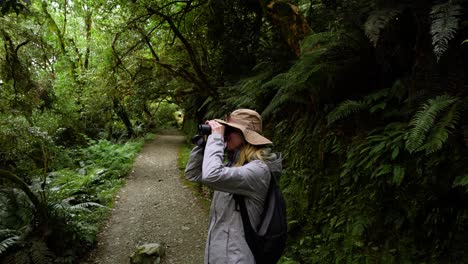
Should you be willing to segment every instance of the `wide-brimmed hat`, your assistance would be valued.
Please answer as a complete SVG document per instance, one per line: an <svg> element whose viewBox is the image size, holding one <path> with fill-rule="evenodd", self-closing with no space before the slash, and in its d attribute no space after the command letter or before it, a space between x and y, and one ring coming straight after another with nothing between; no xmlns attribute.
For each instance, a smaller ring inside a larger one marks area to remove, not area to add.
<svg viewBox="0 0 468 264"><path fill-rule="evenodd" d="M234 111L229 115L227 116L226 120L215 119L215 121L225 125L239 129L243 134L246 141L252 145L260 145L273 144L270 140L265 137L261 135L262 131L262 120L260 115L256 111L248 109L239 109Z"/></svg>

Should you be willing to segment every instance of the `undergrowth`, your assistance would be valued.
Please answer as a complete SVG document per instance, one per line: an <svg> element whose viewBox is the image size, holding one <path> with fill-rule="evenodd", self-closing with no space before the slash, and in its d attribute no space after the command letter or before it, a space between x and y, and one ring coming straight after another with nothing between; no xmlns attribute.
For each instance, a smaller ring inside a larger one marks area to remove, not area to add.
<svg viewBox="0 0 468 264"><path fill-rule="evenodd" d="M47 226L48 230L45 237L34 239L30 239L38 231L34 231L35 222L29 216L34 210L30 203L25 202L25 194L15 189L0 189L1 219L0 230L2 234L0 245L1 263L50 263L53 259L55 263L75 263L77 258L84 255L95 243L97 234L108 215L112 206L116 192L123 186L125 177L132 167L135 158L145 142L154 138L154 135L147 135L144 139L140 139L121 144L116 144L106 140L89 140L87 147L71 150L67 154L76 161L76 167L69 167L48 173L45 184L34 184L30 187L34 192L40 194L48 211ZM32 246L37 244L37 251ZM2 232L6 230L11 230L11 232Z"/></svg>

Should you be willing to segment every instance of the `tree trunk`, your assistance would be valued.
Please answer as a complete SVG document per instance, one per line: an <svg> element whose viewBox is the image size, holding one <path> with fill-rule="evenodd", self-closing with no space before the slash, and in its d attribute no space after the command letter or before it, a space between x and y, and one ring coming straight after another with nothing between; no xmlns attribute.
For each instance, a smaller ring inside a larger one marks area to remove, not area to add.
<svg viewBox="0 0 468 264"><path fill-rule="evenodd" d="M286 1L277 0L275 1L267 1L261 0L262 5L268 18L280 31L284 40L295 54L298 58L301 53L300 46L300 42L308 35L312 32L311 28L307 23L304 17L300 14L297 6Z"/></svg>
<svg viewBox="0 0 468 264"><path fill-rule="evenodd" d="M114 110L118 117L121 119L125 126L127 130L127 135L130 139L133 135L133 127L131 122L125 109L118 99L114 98L113 101Z"/></svg>

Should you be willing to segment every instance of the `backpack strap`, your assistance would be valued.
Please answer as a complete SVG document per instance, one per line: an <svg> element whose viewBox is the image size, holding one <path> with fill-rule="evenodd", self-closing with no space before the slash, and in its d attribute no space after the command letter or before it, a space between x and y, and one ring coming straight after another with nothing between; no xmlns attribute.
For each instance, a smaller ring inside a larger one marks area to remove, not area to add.
<svg viewBox="0 0 468 264"><path fill-rule="evenodd" d="M269 188L266 196L265 199L263 213L262 211L260 226L259 226L257 234L260 236L264 236L266 233L273 216L276 203L275 195L271 195L271 194L276 186L276 180L275 178L272 174L271 177Z"/></svg>
<svg viewBox="0 0 468 264"><path fill-rule="evenodd" d="M267 230L272 218L274 211L275 201L275 197L271 194L273 190L276 186L276 180L274 176L270 173L271 177L269 187L265 199L262 213L260 217L260 224L257 229L257 232L253 229L248 213L245 202L244 196L236 194L233 195L236 205L235 207L237 211L239 207L241 214L244 228L246 237L247 238L249 234L253 234L259 236L264 236Z"/></svg>
<svg viewBox="0 0 468 264"><path fill-rule="evenodd" d="M244 198L244 196L243 196L235 194L233 196L235 200L236 204L236 208L240 206L240 210L243 224L244 230L245 239L250 249L254 255L255 257L255 241L256 235L255 231L252 227L248 214Z"/></svg>

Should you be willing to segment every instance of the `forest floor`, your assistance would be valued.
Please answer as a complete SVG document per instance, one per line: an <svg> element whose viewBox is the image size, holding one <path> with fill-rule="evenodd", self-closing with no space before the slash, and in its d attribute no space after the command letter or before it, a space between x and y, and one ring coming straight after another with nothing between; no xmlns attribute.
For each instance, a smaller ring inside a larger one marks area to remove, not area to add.
<svg viewBox="0 0 468 264"><path fill-rule="evenodd" d="M166 243L166 254L161 263L168 264L192 264L203 263L204 252L208 222L208 213L189 188L185 187L180 176L180 171L177 167L177 159L179 147L183 144L184 138L178 131L165 131L156 136L155 140L146 144L137 157L125 185L117 194L114 208L110 217L99 235L97 248L90 254L87 261L82 263L109 264L129 264L129 257L135 250L136 246L148 243Z"/></svg>

